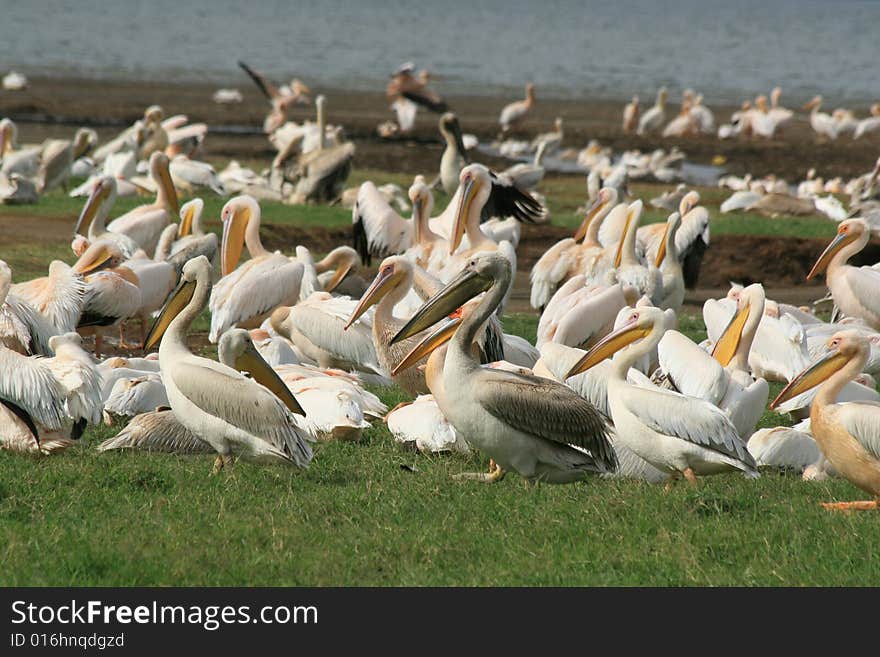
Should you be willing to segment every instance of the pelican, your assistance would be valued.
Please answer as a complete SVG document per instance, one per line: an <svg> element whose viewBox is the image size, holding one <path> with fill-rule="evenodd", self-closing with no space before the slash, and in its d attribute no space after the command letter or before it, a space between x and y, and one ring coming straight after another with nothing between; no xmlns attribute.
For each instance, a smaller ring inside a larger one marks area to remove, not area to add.
<svg viewBox="0 0 880 657"><path fill-rule="evenodd" d="M221 196L226 196L228 192L211 164L205 162L192 159L185 154L181 153L174 156L170 162L169 169L172 179L177 187L192 193L196 188L206 188Z"/></svg>
<svg viewBox="0 0 880 657"><path fill-rule="evenodd" d="M446 146L441 157L440 170L440 179L444 192L450 196L454 195L459 183L459 176L462 169L468 162L468 155L462 140L462 134L458 119L455 114L448 112L441 116L438 125L440 132L446 142Z"/></svg>
<svg viewBox="0 0 880 657"><path fill-rule="evenodd" d="M772 124L773 128L771 135L779 131L781 135L781 130L786 124L790 122L794 114L791 110L784 107L780 104L780 100L782 91L780 87L776 87L771 90L770 99L770 108L768 112L769 119Z"/></svg>
<svg viewBox="0 0 880 657"><path fill-rule="evenodd" d="M559 148L564 137L563 124L563 119L557 116L554 121L554 130L537 135L531 142L530 147L536 152L543 147L544 151L551 153Z"/></svg>
<svg viewBox="0 0 880 657"><path fill-rule="evenodd" d="M870 239L870 231L864 220L856 218L844 221L839 224L836 236L823 252L807 276L808 281L819 273L826 272L826 281L836 306L846 316L859 318L876 330L880 330L880 270L865 266L857 267L846 264L852 256L864 249Z"/></svg>
<svg viewBox="0 0 880 657"><path fill-rule="evenodd" d="M429 79L432 77L429 71L423 69L414 76L415 68L410 61L403 65L393 74L386 88L386 94L389 99L394 100L404 99L437 113L445 112L448 106L444 100L435 92L427 87Z"/></svg>
<svg viewBox="0 0 880 657"><path fill-rule="evenodd" d="M862 371L870 352L869 342L856 331L840 331L827 342L829 352L812 364L789 383L771 404L771 408L816 386L821 386L812 403L810 415L811 432L823 454L838 474L874 497L871 501L826 503L825 508L836 510L863 510L880 508L880 404L859 402L834 403L844 386Z"/></svg>
<svg viewBox="0 0 880 657"><path fill-rule="evenodd" d="M108 425L110 418L130 418L159 407L168 405L167 395L160 375L148 373L135 377L121 377L115 380L109 394L104 401L104 412L108 419Z"/></svg>
<svg viewBox="0 0 880 657"><path fill-rule="evenodd" d="M561 284L575 276L595 269L595 261L603 252L598 240L599 227L604 219L615 206L617 201L617 191L610 188L603 188L599 192L593 205L588 209L582 222L572 238L566 238L556 243L542 255L533 267L530 276L531 285L530 304L534 309L544 309Z"/></svg>
<svg viewBox="0 0 880 657"><path fill-rule="evenodd" d="M82 347L82 337L74 331L50 337L49 345L55 355L44 361L60 385L66 400L67 413L73 422L70 437L75 440L82 436L87 424L96 425L100 423L102 406L101 379L90 356Z"/></svg>
<svg viewBox="0 0 880 657"><path fill-rule="evenodd" d="M817 95L813 99L803 106L803 111L810 111L810 122L811 126L821 140L827 139L834 140L838 137L838 124L831 115L820 111L822 103L822 96Z"/></svg>
<svg viewBox="0 0 880 657"><path fill-rule="evenodd" d="M404 445L414 445L417 450L424 453L434 453L451 452L469 454L470 449L465 439L446 418L432 395L419 395L414 401L400 403L386 415L385 419L388 429L395 441Z"/></svg>
<svg viewBox="0 0 880 657"><path fill-rule="evenodd" d="M291 198L294 203L318 202L335 200L341 195L345 181L350 174L356 146L351 142L343 142L333 146L325 146L325 124L324 113L325 97L319 95L316 99L318 131L318 148L302 155L297 163L295 179L295 191Z"/></svg>
<svg viewBox="0 0 880 657"><path fill-rule="evenodd" d="M157 187L157 196L154 203L139 206L112 221L107 227L108 231L127 235L149 254L152 254L162 231L179 212L178 199L169 171L169 160L162 152L155 152L150 157L149 164L151 176Z"/></svg>
<svg viewBox="0 0 880 657"><path fill-rule="evenodd" d="M26 298L21 298L11 291L12 270L5 261L0 260L0 345L23 355L50 354L49 339L57 332L56 328L41 316L38 310L31 306Z"/></svg>
<svg viewBox="0 0 880 657"><path fill-rule="evenodd" d="M584 372L613 354L620 352L612 362L611 374L607 382L609 406L619 441L659 470L683 477L691 483L696 483L698 477L737 469L751 476L757 476L757 466L727 415L709 402L660 388L630 384L627 380L627 373L632 365L656 347L666 329L664 313L657 308L641 307L633 310L621 326L598 343L568 372L566 378Z"/></svg>
<svg viewBox="0 0 880 657"><path fill-rule="evenodd" d="M210 302L211 320L210 341L215 344L222 333L230 327L255 328L267 318L276 307L297 303L304 268L302 264L280 254L270 252L265 249L259 237L260 219L260 206L253 197L244 195L233 198L224 205L220 216L224 226L221 249L222 271L223 276L213 289ZM235 269L245 244L252 259Z"/></svg>
<svg viewBox="0 0 880 657"><path fill-rule="evenodd" d="M215 255L218 250L217 237L214 233L206 232L203 226L202 221L204 202L201 198L195 198L180 206L180 221L176 235L176 240L170 246L169 255L174 255L184 250L194 248L198 244L197 248L211 251L212 245ZM209 260L213 262L214 257L208 256Z"/></svg>
<svg viewBox="0 0 880 657"><path fill-rule="evenodd" d="M119 450L139 450L162 453L209 455L215 453L211 445L192 433L177 419L172 410L163 407L159 409L140 414L132 418L117 435L102 442L96 449L100 452Z"/></svg>
<svg viewBox="0 0 880 657"><path fill-rule="evenodd" d="M658 307L665 309L670 308L677 313L683 305L685 294L685 286L683 270L676 247L676 236L682 222L680 213L674 212L667 220L660 247L653 265L662 272L662 294L659 298Z"/></svg>
<svg viewBox="0 0 880 657"><path fill-rule="evenodd" d="M32 178L38 171L42 149L42 145L30 145L18 148L17 140L18 132L17 127L11 119L5 118L0 121L0 174L11 177L12 174L17 174L23 178Z"/></svg>
<svg viewBox="0 0 880 657"><path fill-rule="evenodd" d="M499 117L499 122L502 132L505 133L522 123L526 116L530 113L534 106L536 101L534 84L530 82L525 85L525 99L508 104L502 110Z"/></svg>
<svg viewBox="0 0 880 657"><path fill-rule="evenodd" d="M658 345L659 363L666 383L683 394L705 400L727 412L740 437L746 441L752 433L763 412L769 396L769 386L763 378L753 378L749 372L748 359L756 332L763 316L765 297L761 284L753 284L743 289L737 300L737 309L723 334L715 344L711 356L678 331L666 331Z"/></svg>
<svg viewBox="0 0 880 657"><path fill-rule="evenodd" d="M681 216L681 225L675 235L676 252L681 263L685 287L692 290L696 286L703 257L710 240L710 217L707 208L698 205L700 198L698 191L690 191L683 196L678 205L678 210ZM656 260L666 230L664 224L660 223L640 227L637 232L637 250L645 255L647 261Z"/></svg>
<svg viewBox="0 0 880 657"><path fill-rule="evenodd" d="M485 480L495 481L507 470L515 471L530 482L567 483L615 468L614 452L608 440L608 428L599 412L585 400L561 384L537 377L481 367L470 349L479 330L501 304L512 279L511 263L499 253L487 253L472 259L459 275L428 301L392 339L392 344L412 336L436 323L465 302L482 292L487 292L474 311L462 322L449 344L443 368L442 378L446 399L440 406L444 414L472 445L485 452L498 466Z"/></svg>
<svg viewBox="0 0 880 657"><path fill-rule="evenodd" d="M30 305L61 333L74 331L83 309L87 287L82 277L73 271L70 266L59 260L53 260L49 265L47 276L12 285L10 291L14 296Z"/></svg>
<svg viewBox="0 0 880 657"><path fill-rule="evenodd" d="M279 127L286 121L289 108L296 104L308 102L309 88L298 79L293 79L290 84L278 87L271 82L266 77L240 60L237 64L246 72L269 101L272 107L264 122L264 132L271 133Z"/></svg>
<svg viewBox="0 0 880 657"><path fill-rule="evenodd" d="M630 102L625 106L623 112L623 120L622 129L625 134L630 134L635 133L639 123L640 105L639 97L635 94Z"/></svg>
<svg viewBox="0 0 880 657"><path fill-rule="evenodd" d="M643 209L643 204L641 200L637 200L628 206L626 214L626 219L622 236L617 246L614 258L614 267L611 271L615 280L623 285L631 287L637 290L639 296L645 295L655 304L659 302L663 292L663 282L662 275L656 267L642 265L636 254L636 233Z"/></svg>
<svg viewBox="0 0 880 657"><path fill-rule="evenodd" d="M617 284L610 286L590 285L583 274L572 278L560 287L548 303L539 320L537 332L537 345L539 349L548 342L560 343L572 347L590 346L612 329L617 315L622 308L636 301L635 291Z"/></svg>
<svg viewBox="0 0 880 657"><path fill-rule="evenodd" d="M638 122L638 126L636 132L639 135L656 132L662 127L665 121L665 111L668 93L665 87L661 87L658 91L655 104L642 115Z"/></svg>
<svg viewBox="0 0 880 657"><path fill-rule="evenodd" d="M853 139L858 139L867 134L880 130L880 103L875 103L871 105L870 112L870 116L859 121L853 133Z"/></svg>
<svg viewBox="0 0 880 657"><path fill-rule="evenodd" d="M66 185L71 175L71 169L75 160L84 155L97 143L97 136L94 130L82 128L76 132L73 140L61 139L48 140L44 143L40 159L40 165L36 177L37 191L41 194L45 193L60 185Z"/></svg>
<svg viewBox="0 0 880 657"><path fill-rule="evenodd" d="M245 350L237 359L235 368L192 354L184 343L189 327L206 306L210 295L210 264L205 256L198 256L184 266L180 283L150 330L144 345L146 350L160 342L159 351L160 368L172 410L180 421L190 432L209 443L218 454L214 467L215 472L232 463L232 456L259 463L277 462L307 468L313 455L307 436L297 428L293 413L303 413L293 396L254 348ZM241 375L240 368L251 372L253 380Z"/></svg>
<svg viewBox="0 0 880 657"><path fill-rule="evenodd" d="M114 204L117 194L117 186L116 179L111 176L103 176L96 179L93 184L91 192L79 216L74 229L74 234L87 235L90 245L100 240L108 240L114 243L126 257L131 257L140 247L138 242L127 234L108 230L106 226L106 219Z"/></svg>

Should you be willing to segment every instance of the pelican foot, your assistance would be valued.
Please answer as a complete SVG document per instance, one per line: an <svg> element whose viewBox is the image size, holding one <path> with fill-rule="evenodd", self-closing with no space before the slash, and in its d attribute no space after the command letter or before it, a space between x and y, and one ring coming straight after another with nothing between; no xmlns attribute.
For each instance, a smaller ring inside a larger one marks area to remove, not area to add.
<svg viewBox="0 0 880 657"><path fill-rule="evenodd" d="M821 503L825 509L836 511L852 511L875 510L880 508L880 501L876 500L872 500L870 501L836 502L834 503Z"/></svg>
<svg viewBox="0 0 880 657"><path fill-rule="evenodd" d="M462 473L452 476L455 481L477 481L483 483L494 483L503 479L506 473L494 460L490 460L489 472L471 473Z"/></svg>
<svg viewBox="0 0 880 657"><path fill-rule="evenodd" d="M211 474L211 476L217 476L227 465L230 468L232 468L234 461L233 457L230 455L222 455L218 454L214 462Z"/></svg>
<svg viewBox="0 0 880 657"><path fill-rule="evenodd" d="M684 477L690 485L694 486L698 484L698 480L696 475L691 468L686 468L682 473Z"/></svg>

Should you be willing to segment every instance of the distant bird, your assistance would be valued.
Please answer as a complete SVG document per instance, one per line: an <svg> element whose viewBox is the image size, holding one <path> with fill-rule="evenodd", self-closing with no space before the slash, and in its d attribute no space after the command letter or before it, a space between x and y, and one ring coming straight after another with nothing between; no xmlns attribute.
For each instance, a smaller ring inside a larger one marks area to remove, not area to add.
<svg viewBox="0 0 880 657"><path fill-rule="evenodd" d="M386 88L386 96L393 102L402 98L436 113L442 113L448 111L448 106L444 99L428 87L428 81L432 76L429 71L423 69L416 74L414 65L408 62L403 65L393 74Z"/></svg>
<svg viewBox="0 0 880 657"><path fill-rule="evenodd" d="M298 79L294 78L289 85L277 86L261 73L250 67L242 61L238 61L239 66L246 72L269 101L272 107L264 122L264 132L270 134L286 122L287 118L287 113L290 107L297 104L306 104L310 101L309 97L310 89Z"/></svg>
<svg viewBox="0 0 880 657"><path fill-rule="evenodd" d="M505 133L522 123L525 118L532 110L536 102L534 86L530 81L525 87L525 99L508 104L502 110L499 117L499 122L502 132Z"/></svg>
<svg viewBox="0 0 880 657"><path fill-rule="evenodd" d="M662 128L665 121L665 112L668 95L668 93L665 87L661 87L658 91L655 104L642 115L638 122L637 135L643 135L656 132Z"/></svg>
<svg viewBox="0 0 880 657"><path fill-rule="evenodd" d="M441 157L440 170L440 179L444 192L451 197L458 187L460 170L470 161L463 142L461 129L456 115L450 112L441 115L438 126L442 136L446 142L446 146Z"/></svg>
<svg viewBox="0 0 880 657"><path fill-rule="evenodd" d="M810 125L821 140L827 139L834 140L838 137L838 127L837 123L831 115L820 111L823 99L819 94L802 107L804 111L810 111Z"/></svg>
<svg viewBox="0 0 880 657"><path fill-rule="evenodd" d="M632 97L632 101L625 106L623 112L623 120L622 129L625 134L630 134L635 133L639 123L640 105L639 97L636 95Z"/></svg>

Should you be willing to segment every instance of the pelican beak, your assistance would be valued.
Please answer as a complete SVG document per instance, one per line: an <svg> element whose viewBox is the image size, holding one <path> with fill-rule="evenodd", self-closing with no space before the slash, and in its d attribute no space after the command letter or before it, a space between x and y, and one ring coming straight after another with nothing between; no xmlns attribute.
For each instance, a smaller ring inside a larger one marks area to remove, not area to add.
<svg viewBox="0 0 880 657"><path fill-rule="evenodd" d="M632 343L647 336L651 331L651 327L639 326L638 319L627 323L606 336L592 347L570 370L566 375L566 379L586 371Z"/></svg>
<svg viewBox="0 0 880 657"><path fill-rule="evenodd" d="M450 340L463 320L460 316L445 323L422 340L402 359L398 365L393 368L390 375L394 376L408 369L438 348Z"/></svg>
<svg viewBox="0 0 880 657"><path fill-rule="evenodd" d="M466 219L468 217L473 200L478 190L475 177L470 177L465 184L459 202L451 237L449 254L453 255L461 243L465 233Z"/></svg>
<svg viewBox="0 0 880 657"><path fill-rule="evenodd" d="M195 203L192 203L187 206L183 216L181 219L178 230L178 238L182 238L192 234L192 229L195 212Z"/></svg>
<svg viewBox="0 0 880 657"><path fill-rule="evenodd" d="M581 223L574 235L575 242L581 242L585 237L590 224L595 217L605 205L605 203L600 196L588 210L583 221Z"/></svg>
<svg viewBox="0 0 880 657"><path fill-rule="evenodd" d="M377 303L389 293L396 286L399 277L394 267L390 265L381 269L369 287L364 293L345 326L343 327L345 331L366 312L369 308Z"/></svg>
<svg viewBox="0 0 880 657"><path fill-rule="evenodd" d="M351 262L342 265L335 270L334 275L325 287L326 292L331 292L343 281L353 268L353 264Z"/></svg>
<svg viewBox="0 0 880 657"><path fill-rule="evenodd" d="M175 216L179 216L179 202L176 190L171 177L168 165L159 167L159 185L162 187L169 202L169 211Z"/></svg>
<svg viewBox="0 0 880 657"><path fill-rule="evenodd" d="M244 244L245 231L250 219L250 210L246 208L236 208L232 216L224 222L221 249L222 276L226 276L234 270L241 256Z"/></svg>
<svg viewBox="0 0 880 657"><path fill-rule="evenodd" d="M808 274L805 280L809 280L818 274L824 272L832 259L842 248L855 240L857 236L852 234L839 232L832 241L825 249Z"/></svg>
<svg viewBox="0 0 880 657"><path fill-rule="evenodd" d="M619 267L621 262L625 238L630 225L634 218L635 210L630 208L627 212L626 221L621 234L615 258L615 267Z"/></svg>
<svg viewBox="0 0 880 657"><path fill-rule="evenodd" d="M392 339L390 344L394 344L429 328L479 294L489 289L494 281L490 278L483 276L471 269L464 269L433 297L426 302L407 323Z"/></svg>
<svg viewBox="0 0 880 657"><path fill-rule="evenodd" d="M413 200L413 217L417 220L421 218L421 213L423 205L421 197L417 196L415 200Z"/></svg>
<svg viewBox="0 0 880 657"><path fill-rule="evenodd" d="M742 337L742 332L750 312L750 304L747 302L743 308L738 308L719 339L713 348L712 355L722 366L726 367L730 362L735 354Z"/></svg>
<svg viewBox="0 0 880 657"><path fill-rule="evenodd" d="M161 339L170 324L191 301L196 287L196 281L187 281L182 279L154 322L144 341L143 350L147 351L156 345Z"/></svg>
<svg viewBox="0 0 880 657"><path fill-rule="evenodd" d="M667 223L663 231L660 243L654 265L655 267L659 268L665 258L667 253L666 240L669 230L669 223Z"/></svg>
<svg viewBox="0 0 880 657"><path fill-rule="evenodd" d="M99 270L107 266L114 256L107 247L103 246L94 251L85 258L81 258L72 266L73 271L83 275L89 273Z"/></svg>
<svg viewBox="0 0 880 657"><path fill-rule="evenodd" d="M5 155L7 147L11 141L8 136L8 130L5 126L3 129L0 129L0 159Z"/></svg>
<svg viewBox="0 0 880 657"><path fill-rule="evenodd" d="M452 132L456 142L456 146L460 155L464 158L466 163L468 162L468 157L466 149L463 142L462 132L458 121L457 119L452 122Z"/></svg>
<svg viewBox="0 0 880 657"><path fill-rule="evenodd" d="M264 359L254 345L250 343L244 351L235 359L235 368L240 371L248 372L254 380L273 392L285 405L293 413L305 417L306 413L293 394L275 371Z"/></svg>
<svg viewBox="0 0 880 657"><path fill-rule="evenodd" d="M835 348L820 358L793 379L770 404L769 409L774 410L781 404L807 391L820 384L842 368L850 359Z"/></svg>
<svg viewBox="0 0 880 657"><path fill-rule="evenodd" d="M86 235L89 226L106 199L109 192L105 189L103 184L95 184L90 195L78 218L74 231L75 234Z"/></svg>

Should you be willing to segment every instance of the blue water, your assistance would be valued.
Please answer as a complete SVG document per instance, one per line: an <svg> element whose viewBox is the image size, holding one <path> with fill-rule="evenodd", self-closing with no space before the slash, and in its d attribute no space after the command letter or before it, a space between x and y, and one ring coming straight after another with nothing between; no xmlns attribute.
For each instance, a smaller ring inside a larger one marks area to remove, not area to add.
<svg viewBox="0 0 880 657"><path fill-rule="evenodd" d="M880 2L803 2L798 0L715 2L688 0L676 3L603 0L481 0L451 0L407 2L388 0L328 0L296 2L232 0L173 0L99 1L0 0L0 71L14 69L29 73L119 78L202 80L243 87L251 84L235 66L240 58L282 80L297 75L311 84L359 89L381 89L389 72L408 59L445 76L436 86L442 92L511 93L531 78L545 96L623 98L635 93L651 97L658 84L666 84L674 94L689 85L705 93L708 102L735 101L782 84L788 105L819 92L832 101L867 101L880 97L876 32L880 19Z"/></svg>

